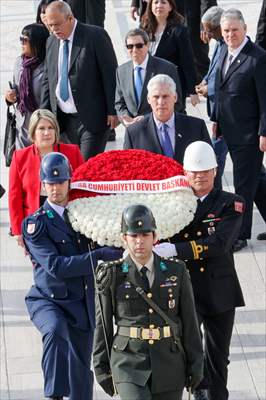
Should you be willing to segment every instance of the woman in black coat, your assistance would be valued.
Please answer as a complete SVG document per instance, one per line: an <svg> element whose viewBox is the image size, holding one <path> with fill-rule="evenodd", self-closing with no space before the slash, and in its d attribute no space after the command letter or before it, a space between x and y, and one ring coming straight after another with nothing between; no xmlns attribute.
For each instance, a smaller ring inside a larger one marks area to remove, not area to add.
<svg viewBox="0 0 266 400"><path fill-rule="evenodd" d="M199 103L199 99L195 91L196 79L196 72L191 45L187 30L183 22L183 17L176 11L176 5L174 0L149 0L146 11L142 19L141 27L147 32L150 38L150 51L152 55L165 59L171 62L177 66L182 88L183 103L185 104L185 100L188 95L190 96L191 102L194 106Z"/></svg>

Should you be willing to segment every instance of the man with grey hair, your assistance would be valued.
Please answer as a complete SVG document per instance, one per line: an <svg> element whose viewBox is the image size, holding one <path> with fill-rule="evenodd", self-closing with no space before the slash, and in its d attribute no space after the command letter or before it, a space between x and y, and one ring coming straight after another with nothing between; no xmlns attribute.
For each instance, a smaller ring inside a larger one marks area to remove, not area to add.
<svg viewBox="0 0 266 400"><path fill-rule="evenodd" d="M206 42L208 42L213 38L216 42L208 72L200 84L196 86L196 93L207 98L207 111L209 118L214 110L215 88L215 76L222 47L225 46L221 31L220 22L223 11L222 7L214 6L206 11L202 17L201 21L202 23L202 28ZM217 174L215 180L215 186L221 189L222 187L222 177L225 166L226 156L228 151L226 143L223 137L219 136L220 137L213 137L212 141L216 156L218 165Z"/></svg>
<svg viewBox="0 0 266 400"><path fill-rule="evenodd" d="M266 174L263 165L263 154L266 150L266 53L263 49L252 42L246 35L247 28L242 13L236 9L229 9L222 14L221 21L222 34L227 47L222 48L217 71L215 85L216 94L213 113L211 119L215 122L213 132L216 137L222 135L225 139L233 164L233 172L234 184L236 193L242 196L246 203L246 207L242 225L239 236L234 246L234 250L238 251L247 246L247 239L251 239L253 201L255 201L261 215L266 223Z"/></svg>
<svg viewBox="0 0 266 400"><path fill-rule="evenodd" d="M108 127L115 128L117 121L114 105L115 89L115 74L117 63L113 47L109 36L103 28L83 24L74 18L70 7L67 3L60 1L53 1L46 9L46 20L52 34L47 42L47 48L41 98L41 108L49 108L57 115L64 141L79 145L85 160L92 156L104 151L108 134Z"/></svg>
<svg viewBox="0 0 266 400"><path fill-rule="evenodd" d="M175 112L175 104L177 100L176 87L175 82L169 76L162 74L158 74L150 80L147 87L148 91L147 100L151 107L152 112L144 116L144 118L129 126L126 129L124 144L124 149L142 149L165 155L174 159L183 164L184 151L187 145L196 140L202 140L210 143L210 138L204 121L200 119Z"/></svg>
<svg viewBox="0 0 266 400"><path fill-rule="evenodd" d="M181 98L181 86L176 66L168 61L153 56L149 54L149 38L146 32L141 29L137 28L129 31L126 36L125 43L130 60L118 67L116 75L116 87L115 106L117 114L124 126L127 126L141 119L146 114L151 112L151 108L147 101L147 84L152 77L158 74L166 74L173 78L177 85L178 89L178 98ZM182 102L178 101L176 109L179 111L183 110Z"/></svg>

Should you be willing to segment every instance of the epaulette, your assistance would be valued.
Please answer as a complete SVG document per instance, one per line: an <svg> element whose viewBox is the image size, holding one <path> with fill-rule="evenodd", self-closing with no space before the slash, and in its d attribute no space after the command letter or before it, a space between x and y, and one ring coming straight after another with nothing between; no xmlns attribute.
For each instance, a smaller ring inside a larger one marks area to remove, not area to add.
<svg viewBox="0 0 266 400"><path fill-rule="evenodd" d="M123 264L123 259L120 259L116 260L102 263L98 265L95 271L95 279L98 293L104 293L111 285L115 276L117 267L122 264Z"/></svg>

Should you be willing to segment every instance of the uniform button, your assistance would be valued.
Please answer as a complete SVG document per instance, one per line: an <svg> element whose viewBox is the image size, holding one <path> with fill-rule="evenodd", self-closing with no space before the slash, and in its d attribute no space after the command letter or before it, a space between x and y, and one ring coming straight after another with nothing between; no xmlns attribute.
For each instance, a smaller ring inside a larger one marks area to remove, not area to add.
<svg viewBox="0 0 266 400"><path fill-rule="evenodd" d="M153 309L151 308L149 308L149 313L152 314L153 313Z"/></svg>
<svg viewBox="0 0 266 400"><path fill-rule="evenodd" d="M169 297L172 298L173 298L173 294L169 294Z"/></svg>
<svg viewBox="0 0 266 400"><path fill-rule="evenodd" d="M205 270L202 266L200 269L200 272L204 272Z"/></svg>
<svg viewBox="0 0 266 400"><path fill-rule="evenodd" d="M184 238L188 238L189 236L188 232L187 234L186 232L184 235Z"/></svg>
<svg viewBox="0 0 266 400"><path fill-rule="evenodd" d="M62 243L64 244L66 242L63 238Z"/></svg>
<svg viewBox="0 0 266 400"><path fill-rule="evenodd" d="M203 260L203 258L200 258L200 260Z"/></svg>
<svg viewBox="0 0 266 400"><path fill-rule="evenodd" d="M169 293L172 293L173 290L170 288L168 290Z"/></svg>
<svg viewBox="0 0 266 400"><path fill-rule="evenodd" d="M154 329L155 327L155 325L151 324L150 326L149 324L149 329Z"/></svg>
<svg viewBox="0 0 266 400"><path fill-rule="evenodd" d="M124 297L127 299L129 299L130 296L128 294Z"/></svg>
<svg viewBox="0 0 266 400"><path fill-rule="evenodd" d="M152 298L152 293L147 293L147 297L150 298Z"/></svg>
<svg viewBox="0 0 266 400"><path fill-rule="evenodd" d="M116 349L117 349L117 345L114 345L113 348Z"/></svg>
<svg viewBox="0 0 266 400"><path fill-rule="evenodd" d="M154 340L150 340L147 342L151 345L155 344L154 343Z"/></svg>
<svg viewBox="0 0 266 400"><path fill-rule="evenodd" d="M88 285L86 283L85 288L86 291L88 289Z"/></svg>
<svg viewBox="0 0 266 400"><path fill-rule="evenodd" d="M51 294L50 297L53 298L54 298L54 294Z"/></svg>
<svg viewBox="0 0 266 400"><path fill-rule="evenodd" d="M79 238L77 241L80 245L81 241Z"/></svg>
<svg viewBox="0 0 266 400"><path fill-rule="evenodd" d="M201 236L202 234L201 230L200 232L199 230L197 233L197 236Z"/></svg>

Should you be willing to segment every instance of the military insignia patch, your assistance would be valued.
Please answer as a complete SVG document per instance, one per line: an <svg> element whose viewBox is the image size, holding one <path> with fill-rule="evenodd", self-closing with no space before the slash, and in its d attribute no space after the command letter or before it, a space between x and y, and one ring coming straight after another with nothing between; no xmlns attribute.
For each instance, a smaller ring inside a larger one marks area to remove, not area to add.
<svg viewBox="0 0 266 400"><path fill-rule="evenodd" d="M238 213L243 213L244 211L244 204L241 202L234 202L234 207L235 211L240 212Z"/></svg>
<svg viewBox="0 0 266 400"><path fill-rule="evenodd" d="M169 299L168 304L169 309L173 309L175 306L175 299Z"/></svg>
<svg viewBox="0 0 266 400"><path fill-rule="evenodd" d="M32 234L35 232L35 225L36 227L35 223L28 223L27 228L27 233Z"/></svg>
<svg viewBox="0 0 266 400"><path fill-rule="evenodd" d="M122 272L124 273L128 273L129 269L129 265L128 264L124 262L121 267L122 268Z"/></svg>
<svg viewBox="0 0 266 400"><path fill-rule="evenodd" d="M164 262L161 261L160 264L160 270L163 272L167 270L167 267Z"/></svg>
<svg viewBox="0 0 266 400"><path fill-rule="evenodd" d="M208 227L208 234L211 235L215 233L215 228L213 225L212 227Z"/></svg>

